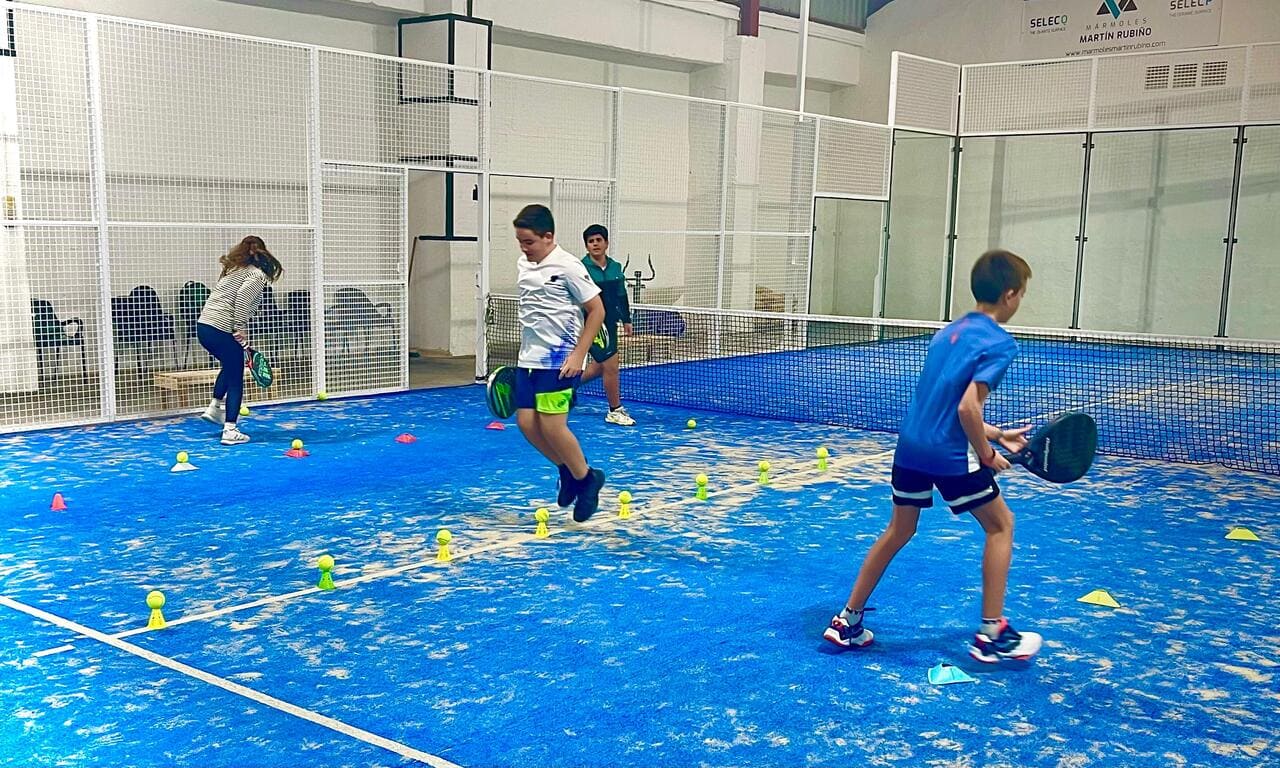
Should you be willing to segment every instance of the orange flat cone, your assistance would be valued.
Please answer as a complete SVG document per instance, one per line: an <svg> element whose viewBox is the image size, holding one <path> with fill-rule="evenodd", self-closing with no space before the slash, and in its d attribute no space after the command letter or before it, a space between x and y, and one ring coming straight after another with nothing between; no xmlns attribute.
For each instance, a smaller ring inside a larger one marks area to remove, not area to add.
<svg viewBox="0 0 1280 768"><path fill-rule="evenodd" d="M67 509L62 493L55 493L53 497L50 509L53 511L63 511Z"/></svg>
<svg viewBox="0 0 1280 768"><path fill-rule="evenodd" d="M416 442L417 438L411 434L407 433L403 433L395 438L395 441L402 444L410 444Z"/></svg>

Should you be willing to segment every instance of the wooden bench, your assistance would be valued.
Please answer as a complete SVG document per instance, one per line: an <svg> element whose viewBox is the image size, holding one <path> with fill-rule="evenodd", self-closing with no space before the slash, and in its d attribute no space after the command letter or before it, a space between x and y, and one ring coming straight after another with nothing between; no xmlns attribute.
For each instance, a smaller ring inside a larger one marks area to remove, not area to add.
<svg viewBox="0 0 1280 768"><path fill-rule="evenodd" d="M220 368L158 372L154 376L154 385L159 389L167 391L166 401L175 401L176 407L185 408L191 406L190 395L193 389L202 387L205 391L202 397L210 397L211 389L219 374ZM247 392L256 387L247 368L245 368L243 373ZM273 367L273 384L279 380L280 369ZM200 403L200 395L195 402Z"/></svg>
<svg viewBox="0 0 1280 768"><path fill-rule="evenodd" d="M621 362L634 364L640 362L658 362L672 359L675 345L677 341L677 337L651 334L632 334L618 336L618 349Z"/></svg>

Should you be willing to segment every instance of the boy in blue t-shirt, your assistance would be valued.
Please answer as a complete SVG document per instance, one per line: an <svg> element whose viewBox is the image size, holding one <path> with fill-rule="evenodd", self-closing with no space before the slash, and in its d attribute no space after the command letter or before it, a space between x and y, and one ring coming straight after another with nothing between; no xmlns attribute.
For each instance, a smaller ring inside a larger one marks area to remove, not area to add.
<svg viewBox="0 0 1280 768"><path fill-rule="evenodd" d="M999 326L1016 314L1032 271L1023 259L1009 251L993 250L981 255L971 272L971 288L977 303L976 309L945 327L932 337L916 391L901 428L892 470L893 513L889 525L868 552L844 609L833 618L823 637L841 648L864 647L872 642L873 633L862 626L865 604L892 559L915 533L922 508L932 507L935 486L955 514L968 512L978 520L987 535L983 559L982 620L969 651L976 660L993 663L1006 658L1028 659L1041 648L1041 636L1035 633L1015 631L1002 614L1012 551L1013 514L1001 496L994 476L1011 465L989 442L996 441L1014 453L1027 445L1026 428L1005 431L984 422L983 411L988 394L998 386L1019 348L1014 338Z"/></svg>

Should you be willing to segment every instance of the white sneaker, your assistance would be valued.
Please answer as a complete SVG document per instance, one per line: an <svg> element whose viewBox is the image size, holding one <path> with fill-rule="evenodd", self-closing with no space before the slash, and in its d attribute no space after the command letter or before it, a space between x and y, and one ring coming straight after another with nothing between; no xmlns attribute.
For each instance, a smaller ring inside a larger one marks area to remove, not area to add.
<svg viewBox="0 0 1280 768"><path fill-rule="evenodd" d="M200 416L200 418L207 422L221 426L225 423L225 406L210 404Z"/></svg>
<svg viewBox="0 0 1280 768"><path fill-rule="evenodd" d="M619 408L610 410L605 417L605 422L622 426L634 426L637 422L627 412L625 408L620 406Z"/></svg>
<svg viewBox="0 0 1280 768"><path fill-rule="evenodd" d="M234 425L227 425L231 428L224 427L221 439L221 444L228 446L246 443L250 441L250 437L246 434L242 432Z"/></svg>
<svg viewBox="0 0 1280 768"><path fill-rule="evenodd" d="M1002 619L997 637L993 640L981 631L977 632L969 650L972 658L985 663L995 663L1003 659L1028 660L1038 652L1042 645L1042 636L1033 632L1019 632L1013 629L1007 620Z"/></svg>

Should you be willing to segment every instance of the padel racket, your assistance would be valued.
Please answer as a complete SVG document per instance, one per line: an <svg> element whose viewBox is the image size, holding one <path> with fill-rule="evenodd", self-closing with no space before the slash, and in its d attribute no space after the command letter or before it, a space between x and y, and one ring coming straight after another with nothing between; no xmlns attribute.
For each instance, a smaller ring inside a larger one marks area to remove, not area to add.
<svg viewBox="0 0 1280 768"><path fill-rule="evenodd" d="M271 366L264 353L246 347L246 364L255 383L262 388L269 388L273 382L274 374Z"/></svg>
<svg viewBox="0 0 1280 768"><path fill-rule="evenodd" d="M510 418L515 412L514 392L516 379L516 369L508 366L502 366L495 370L488 378L486 388L486 401L491 414L500 419Z"/></svg>
<svg viewBox="0 0 1280 768"><path fill-rule="evenodd" d="M1075 412L1059 416L1037 431L1023 450L1005 458L1012 464L1022 465L1037 476L1054 483L1068 483L1079 479L1087 473L1095 456L1097 444L1097 427L1093 418L1083 413Z"/></svg>

